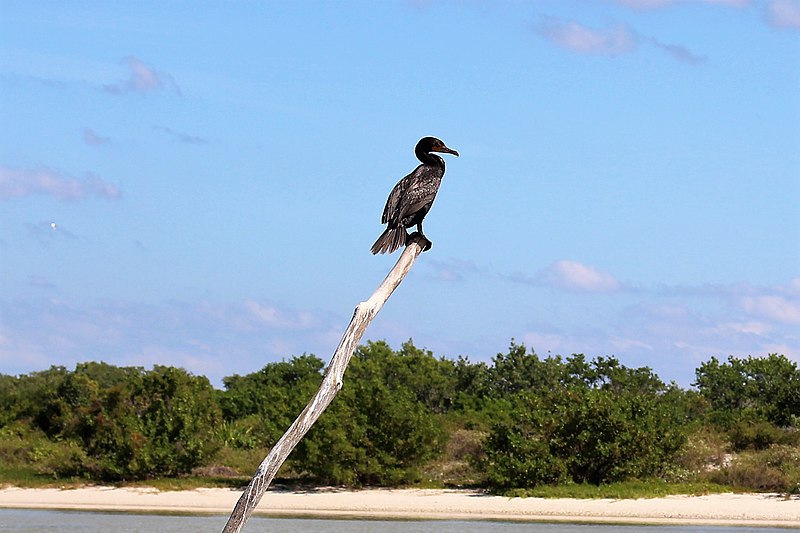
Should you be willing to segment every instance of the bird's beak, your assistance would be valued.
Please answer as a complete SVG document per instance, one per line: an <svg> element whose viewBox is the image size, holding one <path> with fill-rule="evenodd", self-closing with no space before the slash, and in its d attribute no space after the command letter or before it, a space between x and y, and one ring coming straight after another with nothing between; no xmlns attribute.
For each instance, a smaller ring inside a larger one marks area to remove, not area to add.
<svg viewBox="0 0 800 533"><path fill-rule="evenodd" d="M458 158L459 154L456 150L453 150L445 146L443 146L440 148L432 150L433 151L442 153L446 153L454 155Z"/></svg>

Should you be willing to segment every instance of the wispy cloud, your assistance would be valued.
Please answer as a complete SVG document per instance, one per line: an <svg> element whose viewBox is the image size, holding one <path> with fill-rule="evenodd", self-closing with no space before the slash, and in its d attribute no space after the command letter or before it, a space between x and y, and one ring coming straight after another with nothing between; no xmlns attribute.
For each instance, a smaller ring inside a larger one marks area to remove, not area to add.
<svg viewBox="0 0 800 533"><path fill-rule="evenodd" d="M473 261L454 259L450 258L445 260L431 260L428 264L427 276L437 281L452 282L462 281L467 276L480 271Z"/></svg>
<svg viewBox="0 0 800 533"><path fill-rule="evenodd" d="M606 292L615 291L621 288L621 284L610 274L600 271L576 261L566 260L559 260L541 272L542 278L552 285L568 290L583 292Z"/></svg>
<svg viewBox="0 0 800 533"><path fill-rule="evenodd" d="M611 292L623 289L623 285L611 275L579 262L570 260L559 260L531 276L523 273L517 273L505 277L511 281L531 285L552 287L573 292L584 292L588 293Z"/></svg>
<svg viewBox="0 0 800 533"><path fill-rule="evenodd" d="M758 322L741 318L749 324L768 322L793 325L800 325L800 278L794 278L784 285L766 287L743 283L690 286L661 286L641 290L642 293L647 293L659 297L694 297L725 302L730 306L739 311L743 311Z"/></svg>
<svg viewBox="0 0 800 533"><path fill-rule="evenodd" d="M693 65L698 65L706 62L708 57L695 54L683 46L672 44L665 44L654 38L650 38L649 40L652 44L666 53L678 61Z"/></svg>
<svg viewBox="0 0 800 533"><path fill-rule="evenodd" d="M206 144L208 141L204 138L197 136L190 135L182 132L176 131L170 128L163 126L153 126L153 129L160 131L167 134L174 140L182 143L193 144Z"/></svg>
<svg viewBox="0 0 800 533"><path fill-rule="evenodd" d="M265 304L250 300L246 300L243 305L247 318L251 319L253 325L284 329L306 329L314 326L316 321L312 313L301 311L290 311L283 309L271 304Z"/></svg>
<svg viewBox="0 0 800 533"><path fill-rule="evenodd" d="M335 347L342 332L338 328L348 317L328 317L306 310L284 307L268 301L249 300L224 303L194 300L147 304L124 301L100 301L82 305L53 298L43 297L12 301L0 298L0 315L4 317L0 339L0 364L4 372L17 373L43 369L55 364L69 366L84 360L102 360L119 365L140 365L165 364L181 366L193 372L203 373L218 384L223 376L256 371L267 363L303 353L315 353L325 358ZM45 285L51 282L42 278Z"/></svg>
<svg viewBox="0 0 800 533"><path fill-rule="evenodd" d="M97 146L107 144L112 140L108 137L103 137L98 135L91 129L87 127L83 131L83 139L86 144L92 146Z"/></svg>
<svg viewBox="0 0 800 533"><path fill-rule="evenodd" d="M568 51L583 54L614 57L633 52L643 43L649 43L675 60L688 64L697 65L705 62L707 58L693 52L681 45L665 43L654 37L643 35L627 25L619 24L602 28L591 28L574 21L563 20L555 17L542 17L536 29L537 33L559 47Z"/></svg>
<svg viewBox="0 0 800 533"><path fill-rule="evenodd" d="M767 0L763 2L758 2L757 5L763 8L766 21L772 26L779 29L800 30L800 0ZM631 8L638 11L645 11L695 3L713 5L732 8L743 8L752 4L752 0L607 0L616 4ZM675 51L665 49L669 54ZM659 46L658 42L653 43ZM694 61L686 61L692 63Z"/></svg>
<svg viewBox="0 0 800 533"><path fill-rule="evenodd" d="M27 222L24 224L28 237L38 242L43 245L48 246L57 240L74 240L78 237L66 228L51 221L42 221L35 223Z"/></svg>
<svg viewBox="0 0 800 533"><path fill-rule="evenodd" d="M767 20L773 27L796 30L800 30L800 0L771 0L767 6Z"/></svg>
<svg viewBox="0 0 800 533"><path fill-rule="evenodd" d="M0 167L0 200L23 197L40 194L50 196L60 200L76 201L91 196L113 199L121 196L120 190L114 185L107 183L101 178L91 173L86 173L82 179L49 169L14 169L6 167Z"/></svg>
<svg viewBox="0 0 800 533"><path fill-rule="evenodd" d="M104 85L102 89L111 94L142 93L154 92L164 90L169 90L179 95L181 91L171 75L163 71L158 70L146 64L141 60L133 55L123 58L122 63L129 68L129 79L116 83Z"/></svg>
<svg viewBox="0 0 800 533"><path fill-rule="evenodd" d="M795 297L800 297L800 277L791 280L791 282L784 287L781 287L780 290L785 293L791 295Z"/></svg>
<svg viewBox="0 0 800 533"><path fill-rule="evenodd" d="M334 349L348 318L283 305L264 299L248 299L233 302L175 301L152 304L115 301L76 304L51 298L59 281L31 275L28 282L41 288L42 297L11 301L0 298L0 314L4 317L0 339L0 360L5 372L16 373L42 369L54 364L70 366L79 361L100 359L119 365L174 364L206 375L219 384L221 376L254 371L270 361L302 353L315 353L324 358ZM618 302L599 310L590 306L585 309L586 318L571 324L559 321L560 312L544 315L539 321L502 334L518 338L541 353L615 355L626 365L649 366L665 379L675 379L688 386L698 365L710 356L784 354L797 361L800 356L800 336L797 332L799 279L779 287L765 287L730 285L727 298L723 286L709 292L697 290L698 297L678 299L659 290L624 293ZM553 270L586 288L586 279L604 280L607 286L609 277L586 265L566 267L557 263ZM419 331L396 323L390 336L405 340ZM450 354L459 352L472 358L487 359L492 353L451 348ZM34 231L48 231L47 222L35 225ZM617 292L602 300L617 300ZM587 283L596 290L604 283Z"/></svg>
<svg viewBox="0 0 800 533"><path fill-rule="evenodd" d="M665 380L676 380L686 387L694 380L694 371L703 362L714 356L723 358L729 355L740 357L765 355L778 352L800 363L800 340L784 329L776 328L767 322L726 319L725 315L704 313L680 305L646 302L629 307L608 322L598 323L596 328L584 329L573 327L566 328L553 325L540 325L525 332L520 338L541 353L563 354L582 353L592 356L603 355L614 355L627 365L648 366Z"/></svg>
<svg viewBox="0 0 800 533"><path fill-rule="evenodd" d="M794 325L800 325L800 299L790 299L781 295L770 294L764 295L747 297L740 299L740 305L745 311L753 315L766 319Z"/></svg>
<svg viewBox="0 0 800 533"><path fill-rule="evenodd" d="M554 17L542 17L536 28L536 32L558 46L569 51L585 54L615 56L632 51L637 47L637 34L626 26L621 24L601 29L593 29L573 21L567 21Z"/></svg>
<svg viewBox="0 0 800 533"><path fill-rule="evenodd" d="M800 324L800 277L783 285L766 287L740 283L725 285L667 288L662 286L625 292L625 296L608 303L602 313L593 312L591 321L580 320L574 323L542 322L530 325L519 338L542 353L549 352L562 354L579 353L594 355L615 354L626 364L630 361L653 368L661 375L688 385L692 380L694 368L714 354L719 357L734 355L739 357L780 353L800 363L800 336L796 327Z"/></svg>

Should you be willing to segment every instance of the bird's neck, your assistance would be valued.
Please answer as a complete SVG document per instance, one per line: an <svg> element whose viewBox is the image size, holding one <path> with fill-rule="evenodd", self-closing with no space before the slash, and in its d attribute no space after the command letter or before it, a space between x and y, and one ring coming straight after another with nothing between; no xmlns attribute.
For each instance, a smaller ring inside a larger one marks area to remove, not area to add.
<svg viewBox="0 0 800 533"><path fill-rule="evenodd" d="M429 165L436 166L444 168L445 164L443 158L435 154L429 152L417 151L416 154L417 158L424 164Z"/></svg>

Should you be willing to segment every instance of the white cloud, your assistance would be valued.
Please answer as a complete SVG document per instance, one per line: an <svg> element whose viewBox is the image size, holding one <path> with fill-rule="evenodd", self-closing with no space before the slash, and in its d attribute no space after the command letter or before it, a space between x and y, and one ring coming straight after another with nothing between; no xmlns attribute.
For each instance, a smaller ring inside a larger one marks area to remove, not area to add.
<svg viewBox="0 0 800 533"><path fill-rule="evenodd" d="M128 80L112 84L108 84L103 87L105 91L113 94L136 93L145 93L168 89L180 95L181 91L170 74L152 68L136 57L131 56L122 59L122 63L128 67L130 74Z"/></svg>
<svg viewBox="0 0 800 533"><path fill-rule="evenodd" d="M663 43L658 39L641 34L626 25L620 24L602 29L592 29L574 21L567 21L552 17L543 17L536 31L541 35L563 49L574 52L584 54L604 55L612 57L635 51L641 43L649 43L674 59L684 63L696 65L706 62L706 57L695 53L683 46L676 44ZM664 5L666 2L645 2L644 4L655 6L655 4Z"/></svg>
<svg viewBox="0 0 800 533"><path fill-rule="evenodd" d="M525 333L522 337L522 342L537 352L540 356L549 352L555 355L568 355L572 353L579 353L582 351L577 347L579 342L574 339L560 333L532 331Z"/></svg>
<svg viewBox="0 0 800 533"><path fill-rule="evenodd" d="M269 362L304 353L315 353L323 358L334 351L341 333L337 328L349 317L323 317L305 310L279 307L268 303L254 301L215 303L204 301L176 301L147 304L124 301L100 301L84 305L43 297L18 300L0 299L0 362L5 373L21 373L44 369L52 365L71 366L81 361L101 360L118 365L172 364L182 366L193 372L206 374L216 385L226 375L256 371ZM42 294L58 293L57 287Z"/></svg>
<svg viewBox="0 0 800 533"><path fill-rule="evenodd" d="M769 334L774 328L765 322L757 321L749 321L745 322L724 322L719 324L715 329L720 335L737 335L744 334L762 336Z"/></svg>
<svg viewBox="0 0 800 533"><path fill-rule="evenodd" d="M793 278L789 283L784 289L785 293L795 296L800 296L800 278Z"/></svg>
<svg viewBox="0 0 800 533"><path fill-rule="evenodd" d="M676 380L686 387L694 378L694 370L711 356L728 357L764 356L770 353L778 353L800 363L800 281L794 279L783 285L767 287L742 283L709 286L668 288L660 287L630 289L627 285L613 284L623 289L614 295L597 300L583 301L572 318L554 301L551 314L532 314L523 334L511 333L541 354L551 353L565 355L577 352L589 356L614 355L627 366L650 366L665 380ZM589 280L604 278L595 269L572 261L561 261L529 278L518 275L509 279L537 287L559 283L564 287L596 287Z"/></svg>
<svg viewBox="0 0 800 533"><path fill-rule="evenodd" d="M109 184L94 174L88 173L81 179L48 169L22 170L4 167L0 167L0 200L30 196L36 194L48 195L61 200L79 200L91 195L106 198L118 198L122 193L116 186Z"/></svg>
<svg viewBox="0 0 800 533"><path fill-rule="evenodd" d="M584 54L593 54L615 56L632 51L637 47L637 34L627 27L620 24L604 29L592 29L573 21L566 21L553 17L543 17L537 29L538 33L563 49Z"/></svg>
<svg viewBox="0 0 800 533"><path fill-rule="evenodd" d="M600 271L576 261L566 260L561 260L552 264L540 273L541 278L547 283L566 290L585 292L607 292L619 290L622 285L611 275Z"/></svg>
<svg viewBox="0 0 800 533"><path fill-rule="evenodd" d="M765 14L767 22L774 27L796 30L800 29L800 0L768 0L760 4L765 6ZM609 0L619 5L642 11L658 9L681 5L700 4L706 4L726 7L739 8L747 7L751 4L751 0Z"/></svg>
<svg viewBox="0 0 800 533"><path fill-rule="evenodd" d="M243 303L245 309L260 323L274 328L285 329L301 329L308 328L314 325L315 320L312 314L304 311L296 312L298 311L291 312L283 310L271 305L263 305L252 300L248 300Z"/></svg>
<svg viewBox="0 0 800 533"><path fill-rule="evenodd" d="M767 7L767 19L773 27L792 29L800 29L800 0L771 0Z"/></svg>
<svg viewBox="0 0 800 533"><path fill-rule="evenodd" d="M741 307L748 313L788 324L795 324L800 325L800 301L793 301L778 295L760 295L762 296L745 297L740 302Z"/></svg>
<svg viewBox="0 0 800 533"><path fill-rule="evenodd" d="M639 351L643 350L651 353L654 349L652 345L637 339L613 336L610 339L610 344L613 349L613 353L629 353L635 350Z"/></svg>

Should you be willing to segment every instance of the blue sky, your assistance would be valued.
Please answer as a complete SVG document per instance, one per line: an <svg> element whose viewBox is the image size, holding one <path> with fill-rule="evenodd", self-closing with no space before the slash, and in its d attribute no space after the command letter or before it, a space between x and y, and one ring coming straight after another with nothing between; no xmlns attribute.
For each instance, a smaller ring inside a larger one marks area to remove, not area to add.
<svg viewBox="0 0 800 533"><path fill-rule="evenodd" d="M436 135L462 155L447 158L447 174L424 229L434 243L367 331L365 340L385 339L395 346L408 339L438 355L488 361L515 339L542 354L614 355L628 366L650 366L664 379L690 385L696 367L711 356L783 354L800 361L800 0L699 0L495 1L402 0L379 2L0 2L0 373L16 374L94 359L121 365L173 364L213 379L255 371L270 361L309 352L328 360L357 303L370 295L398 256L371 256L386 195L397 180L414 168L413 145L423 135Z"/></svg>

